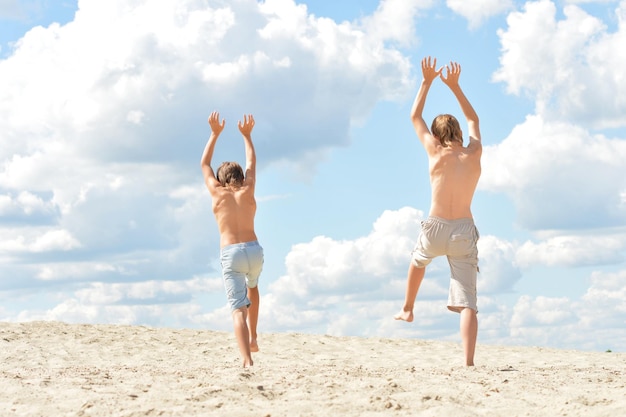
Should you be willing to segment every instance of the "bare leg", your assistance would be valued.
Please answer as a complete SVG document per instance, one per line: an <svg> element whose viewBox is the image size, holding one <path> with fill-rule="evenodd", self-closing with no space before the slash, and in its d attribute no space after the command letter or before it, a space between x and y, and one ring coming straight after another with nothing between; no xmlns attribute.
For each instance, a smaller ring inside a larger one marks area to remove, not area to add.
<svg viewBox="0 0 626 417"><path fill-rule="evenodd" d="M474 366L474 357L476 341L477 339L478 323L476 311L470 308L464 308L460 313L460 330L463 348L465 355L466 366Z"/></svg>
<svg viewBox="0 0 626 417"><path fill-rule="evenodd" d="M417 294L425 273L425 267L419 268L411 261L408 271L406 292L404 305L402 309L398 314L394 315L394 319L401 320L409 322L413 322L413 312L414 304Z"/></svg>
<svg viewBox="0 0 626 417"><path fill-rule="evenodd" d="M257 340L257 328L259 309L260 296L259 293L258 286L253 288L248 288L247 295L249 299L251 304L248 310L248 314L249 336L250 337L249 342L251 352L258 352L259 350Z"/></svg>
<svg viewBox="0 0 626 417"><path fill-rule="evenodd" d="M246 321L247 315L247 308L243 307L235 310L232 313L234 327L234 331L239 349L243 360L243 365L244 367L253 365L253 361L251 355L249 341L249 333Z"/></svg>

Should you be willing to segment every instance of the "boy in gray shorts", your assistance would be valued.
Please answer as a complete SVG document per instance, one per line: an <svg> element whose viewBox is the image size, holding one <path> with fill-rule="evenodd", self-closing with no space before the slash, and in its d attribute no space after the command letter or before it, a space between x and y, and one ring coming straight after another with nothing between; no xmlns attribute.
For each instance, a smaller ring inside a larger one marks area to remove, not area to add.
<svg viewBox="0 0 626 417"><path fill-rule="evenodd" d="M253 365L251 353L259 350L257 342L257 327L260 297L257 284L263 263L263 250L258 242L254 227L254 221L256 210L255 190L256 170L256 156L251 137L251 133L254 126L254 119L252 115L244 115L243 122L237 123L244 140L246 163L246 174L237 162L223 162L215 175L211 165L211 161L217 140L225 125L224 119L220 123L219 113L213 111L208 121L212 131L202 156L201 165L206 185L211 195L213 212L220 232L221 262L225 288L232 315L234 330L244 367Z"/></svg>
<svg viewBox="0 0 626 417"><path fill-rule="evenodd" d="M426 57L421 62L423 78L412 108L411 119L416 133L428 154L431 189L431 207L428 219L424 221L409 267L405 300L402 310L393 317L397 320L414 321L413 309L418 290L424 277L426 267L434 257L447 255L451 270L451 279L448 303L448 309L460 313L460 330L466 365L473 366L478 327L476 298L477 250L476 246L479 235L473 221L471 204L481 171L480 161L482 149L478 117L459 85L460 65L453 62L446 66L446 76L443 75L443 67L436 69L436 60ZM454 116L447 114L436 116L429 130L422 116L428 91L432 83L438 76L455 96L468 123L469 141L467 146L463 146L463 135L458 122Z"/></svg>

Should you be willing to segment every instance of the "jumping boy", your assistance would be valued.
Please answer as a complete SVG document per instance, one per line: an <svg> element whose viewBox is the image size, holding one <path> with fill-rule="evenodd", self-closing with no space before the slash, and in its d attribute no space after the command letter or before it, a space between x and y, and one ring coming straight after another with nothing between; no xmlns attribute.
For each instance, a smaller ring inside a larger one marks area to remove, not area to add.
<svg viewBox="0 0 626 417"><path fill-rule="evenodd" d="M243 122L239 121L238 126L244 140L246 160L246 174L237 162L225 162L221 164L215 176L211 163L216 142L225 125L225 120L219 121L219 112L212 112L208 120L212 132L202 155L201 166L205 182L212 198L212 207L220 235L220 253L223 279L234 326L234 331L242 358L244 367L253 365L251 352L258 352L257 335L257 327L260 297L257 285L263 264L263 250L258 242L254 227L256 208L255 196L256 156L251 137L251 133L255 123L253 115L244 115Z"/></svg>
<svg viewBox="0 0 626 417"><path fill-rule="evenodd" d="M460 65L454 62L446 66L446 75L442 75L443 67L436 69L436 60L429 57L422 59L423 79L412 108L411 119L416 133L428 155L431 190L431 207L429 216L424 222L409 266L405 301L402 310L393 317L397 320L413 321L413 309L416 296L425 273L425 268L435 257L446 255L451 269L451 277L447 309L460 313L460 329L466 365L473 366L478 327L476 285L478 257L477 242L479 235L472 216L471 204L481 172L480 163L482 148L478 117L459 85ZM464 148L462 132L456 118L448 114L440 115L435 118L429 131L422 115L427 95L432 82L438 77L446 84L455 96L468 123L469 143Z"/></svg>

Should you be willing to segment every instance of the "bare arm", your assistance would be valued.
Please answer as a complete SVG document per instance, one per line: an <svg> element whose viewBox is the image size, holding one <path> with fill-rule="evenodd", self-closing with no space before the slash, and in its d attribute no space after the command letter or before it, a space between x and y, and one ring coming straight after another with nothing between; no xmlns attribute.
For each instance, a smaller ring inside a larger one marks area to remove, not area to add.
<svg viewBox="0 0 626 417"><path fill-rule="evenodd" d="M219 182L216 178L213 170L211 166L211 162L216 142L225 125L225 120L219 121L219 113L214 111L211 114L208 120L210 127L211 125L212 133L205 147L201 160L201 166L206 186L212 194L216 187L220 186Z"/></svg>
<svg viewBox="0 0 626 417"><path fill-rule="evenodd" d="M423 59L421 63L423 76L423 79L415 99L411 112L411 119L416 133L428 153L434 150L439 142L434 138L422 116L423 111L428 93L433 80L441 74L442 68L436 71L436 58L431 62L431 56Z"/></svg>
<svg viewBox="0 0 626 417"><path fill-rule="evenodd" d="M254 185L256 177L256 155L253 143L252 144L251 133L255 124L254 117L250 114L243 117L243 124L240 120L238 123L238 127L244 139L246 160L245 182L249 184Z"/></svg>
<svg viewBox="0 0 626 417"><path fill-rule="evenodd" d="M441 80L448 86L455 96L468 123L469 135L469 141L468 148L477 149L482 149L479 125L479 119L477 114L462 90L459 84L459 79L461 71L461 66L455 62L451 62L449 66L446 64L446 76L440 74Z"/></svg>

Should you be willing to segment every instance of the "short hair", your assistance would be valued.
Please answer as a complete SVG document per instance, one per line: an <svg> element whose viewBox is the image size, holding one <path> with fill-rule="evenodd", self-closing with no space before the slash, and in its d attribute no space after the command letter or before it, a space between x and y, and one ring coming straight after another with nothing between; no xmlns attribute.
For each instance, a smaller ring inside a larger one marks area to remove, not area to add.
<svg viewBox="0 0 626 417"><path fill-rule="evenodd" d="M222 186L231 186L242 187L244 180L244 175L242 167L236 162L223 162L217 170L216 178Z"/></svg>
<svg viewBox="0 0 626 417"><path fill-rule="evenodd" d="M463 145L463 141L462 132L458 120L453 116L449 114L441 114L434 118L431 127L431 131L434 136L438 138L444 147L449 147L453 142L457 142Z"/></svg>

